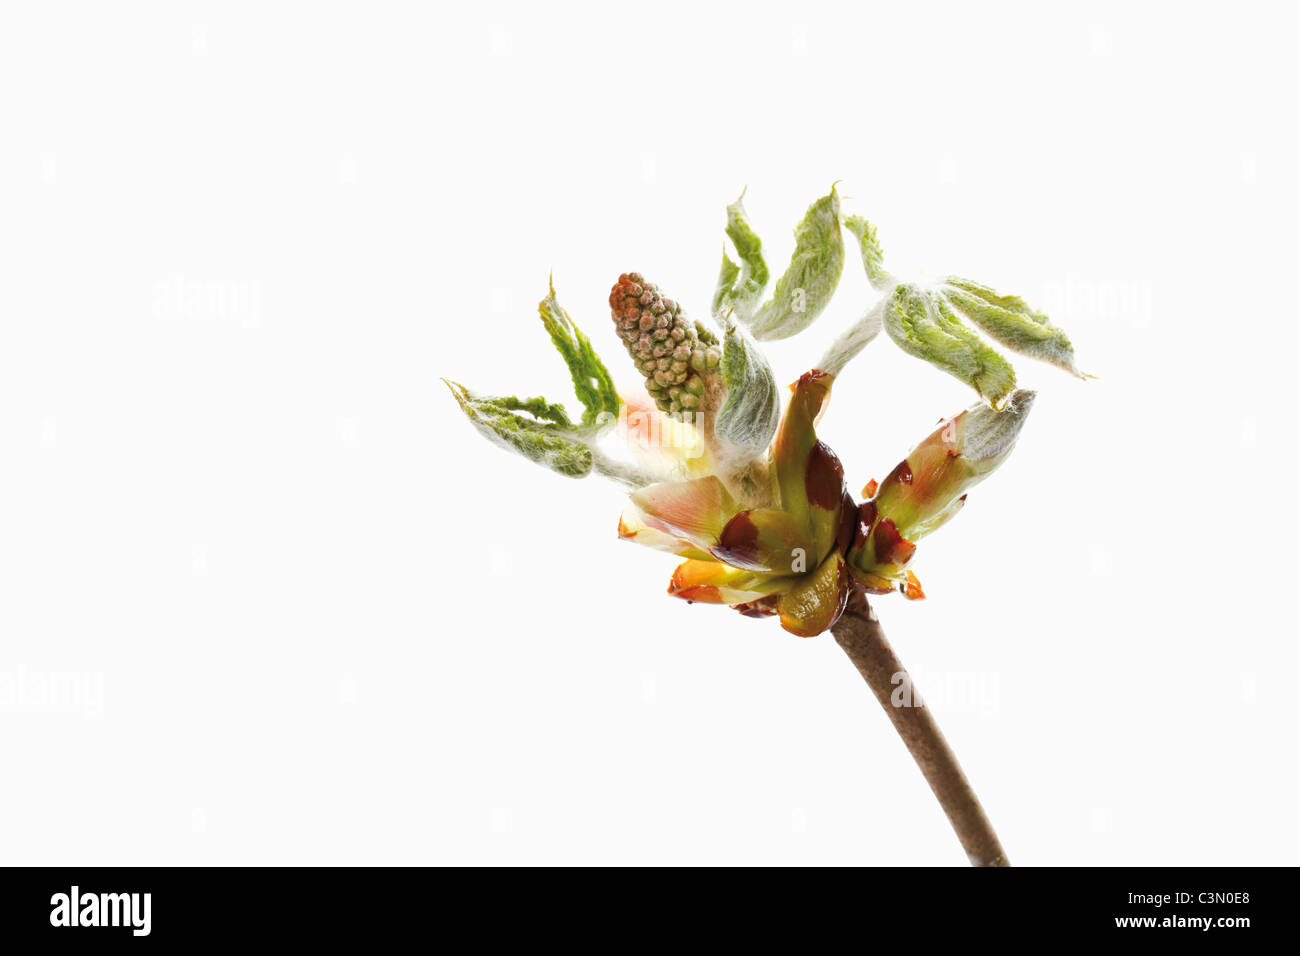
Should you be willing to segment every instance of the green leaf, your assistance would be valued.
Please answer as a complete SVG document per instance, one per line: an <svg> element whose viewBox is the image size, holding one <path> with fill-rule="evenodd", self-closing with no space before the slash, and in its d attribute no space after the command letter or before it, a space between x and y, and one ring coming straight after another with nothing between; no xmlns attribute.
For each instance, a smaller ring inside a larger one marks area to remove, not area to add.
<svg viewBox="0 0 1300 956"><path fill-rule="evenodd" d="M875 227L861 216L854 215L846 218L844 222L845 228L858 239L862 259L867 276L872 287L879 291L887 291L894 283L893 277L883 268L883 252L879 243Z"/></svg>
<svg viewBox="0 0 1300 956"><path fill-rule="evenodd" d="M758 340L784 339L806 328L819 316L831 299L842 273L844 258L844 245L839 226L839 199L833 186L831 192L811 205L795 232L796 247L789 266L776 284L772 298L760 308L749 323L751 331Z"/></svg>
<svg viewBox="0 0 1300 956"><path fill-rule="evenodd" d="M496 397L476 395L457 383L443 379L469 419L485 437L497 444L568 477L584 477L591 472L593 465L593 452L588 437L569 429L567 417L560 406L550 405L540 398L523 400L513 397ZM515 413L524 409L540 418L528 418Z"/></svg>
<svg viewBox="0 0 1300 956"><path fill-rule="evenodd" d="M1015 388L1015 376L1012 365L959 320L943 297L905 284L896 288L884 311L884 328L900 348L965 382L996 407Z"/></svg>
<svg viewBox="0 0 1300 956"><path fill-rule="evenodd" d="M741 196L727 207L727 218L726 233L733 243L740 262L740 274L728 298L728 305L748 319L758 304L771 275L762 254L762 242L750 224L743 206L743 191Z"/></svg>
<svg viewBox="0 0 1300 956"><path fill-rule="evenodd" d="M724 248L723 257L716 288L712 303L711 312L715 320L722 321L725 315L731 307L732 290L740 273L740 267L729 258Z"/></svg>
<svg viewBox="0 0 1300 956"><path fill-rule="evenodd" d="M1017 441L1037 395L1032 390L1017 389L1000 410L977 406L967 409L967 418L958 428L961 455L973 464L978 477L982 479L1003 462Z"/></svg>
<svg viewBox="0 0 1300 956"><path fill-rule="evenodd" d="M1050 363L1080 377L1089 377L1077 370L1072 343L1064 331L1052 324L1046 315L1033 309L1021 297L1000 295L991 288L968 280L952 277L945 280L945 295L960 311L994 340L1019 353Z"/></svg>
<svg viewBox="0 0 1300 956"><path fill-rule="evenodd" d="M510 411L525 411L537 419L549 421L566 428L573 427L566 410L562 405L548 403L543 397L537 397L526 399L512 397L497 397L490 399L495 408Z"/></svg>
<svg viewBox="0 0 1300 956"><path fill-rule="evenodd" d="M716 437L749 455L759 455L766 451L776 430L780 416L780 394L771 368L757 345L741 328L732 322L726 332L720 369L726 392L724 404L717 414L714 431Z"/></svg>
<svg viewBox="0 0 1300 956"><path fill-rule="evenodd" d="M593 424L603 412L616 417L620 406L620 400L608 370L594 350L586 336L577 327L558 301L552 283L548 296L539 303L539 314L552 342L569 367L576 395L584 405L583 424Z"/></svg>

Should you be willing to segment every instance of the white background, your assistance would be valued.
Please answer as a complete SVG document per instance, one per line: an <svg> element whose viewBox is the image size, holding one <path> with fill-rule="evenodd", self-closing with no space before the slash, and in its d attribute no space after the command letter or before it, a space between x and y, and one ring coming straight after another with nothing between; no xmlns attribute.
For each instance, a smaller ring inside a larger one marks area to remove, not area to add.
<svg viewBox="0 0 1300 956"><path fill-rule="evenodd" d="M489 446L463 420L438 378L574 402L534 312L552 268L560 298L625 384L636 382L608 323L607 290L620 271L641 270L702 318L717 273L724 205L748 185L747 205L779 273L803 208L838 178L846 210L875 221L894 272L958 272L1030 298L1070 332L1091 383L1021 359L1020 380L1041 395L1013 459L916 558L928 601L878 600L879 616L959 754L1015 862L1026 864L1277 864L1297 862L1295 541L1296 169L1294 14L1283 5L1145 5L693 4L562 4L7 6L0 31L0 855L3 863L965 863L945 820L875 701L829 635L801 641L764 622L666 597L672 558L617 541L618 487L557 477ZM971 403L971 392L880 339L848 368L820 430L845 462L851 486L882 475L940 418ZM873 298L853 256L834 304L807 335L770 350L779 376L792 381Z"/></svg>

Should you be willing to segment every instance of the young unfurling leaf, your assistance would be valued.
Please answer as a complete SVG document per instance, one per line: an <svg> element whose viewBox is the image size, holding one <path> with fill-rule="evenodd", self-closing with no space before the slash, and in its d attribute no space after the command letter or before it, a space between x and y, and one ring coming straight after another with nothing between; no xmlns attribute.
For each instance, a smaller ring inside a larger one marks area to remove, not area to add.
<svg viewBox="0 0 1300 956"><path fill-rule="evenodd" d="M868 279L872 287L878 291L887 291L894 283L893 277L883 268L883 253L874 226L860 215L847 216L844 222L845 228L858 239L862 259Z"/></svg>
<svg viewBox="0 0 1300 956"><path fill-rule="evenodd" d="M1080 377L1088 377L1076 369L1072 344L1064 331L1054 326L1046 315L1033 309L1019 296L1001 296L989 287L967 280L951 277L945 280L944 294L954 306L993 339L1019 353L1050 363Z"/></svg>
<svg viewBox="0 0 1300 956"><path fill-rule="evenodd" d="M711 307L711 313L716 321L722 322L726 314L732 307L731 301L734 287L740 273L740 267L731 260L724 247L723 258Z"/></svg>
<svg viewBox="0 0 1300 956"><path fill-rule="evenodd" d="M751 332L759 341L787 338L807 328L827 306L842 274L844 259L844 246L839 224L839 198L833 187L831 192L811 205L795 232L796 247L789 266L776 284L772 298L762 306L749 322Z"/></svg>
<svg viewBox="0 0 1300 956"><path fill-rule="evenodd" d="M762 254L762 242L750 224L743 206L743 194L727 207L726 235L731 239L740 262L738 278L733 284L725 306L735 309L740 316L748 319L758 304L769 279L769 271Z"/></svg>
<svg viewBox="0 0 1300 956"><path fill-rule="evenodd" d="M568 366L577 396L585 406L580 424L572 423L563 405L539 397L527 398L479 395L454 382L444 379L462 410L480 432L495 443L567 477L584 477L594 470L631 486L641 486L657 479L632 466L623 465L602 455L596 445L600 435L615 425L621 402L609 373L587 338L561 307L551 285L547 297L539 303L539 315L553 343Z"/></svg>
<svg viewBox="0 0 1300 956"><path fill-rule="evenodd" d="M582 420L585 425L594 424L601 413L617 416L620 400L609 373L585 334L576 326L558 301L552 283L548 296L539 303L539 315L555 347L569 367L576 395L585 407Z"/></svg>
<svg viewBox="0 0 1300 956"><path fill-rule="evenodd" d="M874 226L860 216L848 216L844 227L856 238L870 285L887 296L833 343L817 367L837 375L877 335L882 324L901 348L967 382L996 407L1014 386L1014 373L1009 363L960 320L958 311L994 340L1022 354L1041 359L1087 379L1075 366L1073 349L1066 334L1016 296L1002 296L984 285L956 277L947 277L937 288L922 290L895 285L895 278L883 267L883 254Z"/></svg>
<svg viewBox="0 0 1300 956"><path fill-rule="evenodd" d="M722 359L720 367L727 397L717 415L714 433L717 438L747 455L756 456L765 453L776 430L780 415L780 396L775 378L767 361L757 346L745 332L733 323L726 332Z"/></svg>
<svg viewBox="0 0 1300 956"><path fill-rule="evenodd" d="M884 311L884 327L900 348L965 382L996 407L1015 388L1015 373L1008 361L985 343L958 319L942 296L904 284L894 290Z"/></svg>
<svg viewBox="0 0 1300 956"><path fill-rule="evenodd" d="M491 441L567 477L581 478L589 474L593 466L593 452L587 440L570 431L567 416L560 406L547 404L542 398L523 400L512 397L477 396L458 383L443 379L461 408L479 431ZM538 417L530 418L515 413L523 409Z"/></svg>

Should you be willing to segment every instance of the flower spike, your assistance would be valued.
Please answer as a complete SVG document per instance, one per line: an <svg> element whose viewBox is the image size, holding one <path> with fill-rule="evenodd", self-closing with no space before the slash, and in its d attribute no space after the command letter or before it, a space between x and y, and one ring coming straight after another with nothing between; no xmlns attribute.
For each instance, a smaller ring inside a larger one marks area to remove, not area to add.
<svg viewBox="0 0 1300 956"><path fill-rule="evenodd" d="M635 272L622 274L610 292L609 303L618 333L638 368L645 377L646 388L662 411L678 414L699 409L704 397L707 379L716 378L721 352L717 338L700 324L689 322L676 301L663 298L656 286Z"/></svg>

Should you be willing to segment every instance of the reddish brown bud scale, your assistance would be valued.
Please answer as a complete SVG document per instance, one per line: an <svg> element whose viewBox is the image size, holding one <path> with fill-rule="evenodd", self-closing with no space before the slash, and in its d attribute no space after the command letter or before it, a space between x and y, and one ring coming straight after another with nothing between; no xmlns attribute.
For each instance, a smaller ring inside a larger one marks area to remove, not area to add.
<svg viewBox="0 0 1300 956"><path fill-rule="evenodd" d="M801 385L831 377L829 373L823 371L818 369L813 369L801 374L800 378L790 386L791 390Z"/></svg>
<svg viewBox="0 0 1300 956"><path fill-rule="evenodd" d="M904 458L893 470L885 480L885 484L892 483L898 483L910 485L914 482L912 469L908 461Z"/></svg>
<svg viewBox="0 0 1300 956"><path fill-rule="evenodd" d="M886 565L891 564L901 566L910 561L916 551L916 544L903 537L898 531L892 519L885 518L877 524L873 533L874 550L878 564Z"/></svg>
<svg viewBox="0 0 1300 956"><path fill-rule="evenodd" d="M746 510L740 512L730 519L720 535L718 546L712 550L716 557L734 566L747 567L756 565L759 561L760 555L758 546L759 530L750 517L750 512Z"/></svg>
<svg viewBox="0 0 1300 956"><path fill-rule="evenodd" d="M788 386L793 393L792 406L785 414L797 414L802 420L814 425L823 411L835 377L820 370L814 369L802 374L796 382ZM802 407L796 412L793 406L797 403Z"/></svg>
<svg viewBox="0 0 1300 956"><path fill-rule="evenodd" d="M877 524L873 531L871 536L877 564L886 564L893 563L892 556L894 548L903 540L892 519L884 519Z"/></svg>
<svg viewBox="0 0 1300 956"><path fill-rule="evenodd" d="M842 499L840 523L836 534L836 549L843 554L853 541L857 529L858 507L846 490L843 495Z"/></svg>
<svg viewBox="0 0 1300 956"><path fill-rule="evenodd" d="M770 595L754 601L732 605L732 608L744 616L755 618L763 618L779 614L776 604L776 596Z"/></svg>
<svg viewBox="0 0 1300 956"><path fill-rule="evenodd" d="M874 501L867 501L858 506L857 523L853 543L853 548L860 549L865 547L867 539L876 521L877 515L877 507Z"/></svg>
<svg viewBox="0 0 1300 956"><path fill-rule="evenodd" d="M830 511L836 507L843 493L843 467L837 456L824 442L818 441L810 451L805 473L805 487L809 504Z"/></svg>

